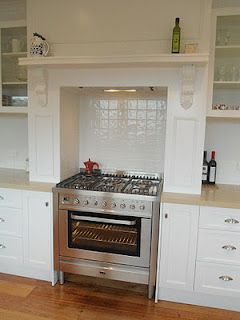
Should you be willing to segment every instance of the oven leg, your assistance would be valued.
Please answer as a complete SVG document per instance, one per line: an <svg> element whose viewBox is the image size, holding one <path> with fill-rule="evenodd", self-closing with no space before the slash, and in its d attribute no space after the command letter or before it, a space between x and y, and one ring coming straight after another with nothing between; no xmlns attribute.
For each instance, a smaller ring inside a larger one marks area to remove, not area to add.
<svg viewBox="0 0 240 320"><path fill-rule="evenodd" d="M149 285L148 288L148 298L151 299L152 299L154 294L155 288L155 286Z"/></svg>
<svg viewBox="0 0 240 320"><path fill-rule="evenodd" d="M64 283L64 273L65 272L61 271L59 273L59 282L62 286Z"/></svg>

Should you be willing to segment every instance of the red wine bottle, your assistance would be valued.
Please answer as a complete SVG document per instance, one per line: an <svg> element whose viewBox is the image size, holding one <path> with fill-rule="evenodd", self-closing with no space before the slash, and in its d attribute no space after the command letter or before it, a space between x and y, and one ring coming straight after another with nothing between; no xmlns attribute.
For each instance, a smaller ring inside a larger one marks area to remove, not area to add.
<svg viewBox="0 0 240 320"><path fill-rule="evenodd" d="M208 164L209 166L207 159L207 151L204 151L203 161L202 170L202 183L204 184L208 183Z"/></svg>
<svg viewBox="0 0 240 320"><path fill-rule="evenodd" d="M216 180L216 169L217 165L215 159L215 151L212 151L212 154L210 162L209 160L208 169L208 183L211 184L215 184Z"/></svg>

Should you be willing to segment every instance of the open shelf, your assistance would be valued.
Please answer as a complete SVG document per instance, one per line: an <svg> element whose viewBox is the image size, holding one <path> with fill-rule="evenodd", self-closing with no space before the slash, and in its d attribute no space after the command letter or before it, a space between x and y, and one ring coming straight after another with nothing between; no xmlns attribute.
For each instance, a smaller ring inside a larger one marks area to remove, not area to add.
<svg viewBox="0 0 240 320"><path fill-rule="evenodd" d="M2 56L11 57L26 56L27 54L27 52L4 52L3 51Z"/></svg>
<svg viewBox="0 0 240 320"><path fill-rule="evenodd" d="M19 58L19 66L47 66L51 67L82 66L116 66L120 65L135 66L164 66L162 67L180 66L186 64L193 64L199 66L205 66L208 62L208 54L162 54L158 55L137 55L115 56L68 56L62 57L58 56L46 57L35 57Z"/></svg>
<svg viewBox="0 0 240 320"><path fill-rule="evenodd" d="M214 117L218 118L216 117L223 118L240 118L240 110L216 110L212 109L214 110L209 111L207 115L207 117Z"/></svg>
<svg viewBox="0 0 240 320"><path fill-rule="evenodd" d="M217 89L240 89L240 81L214 81L214 88Z"/></svg>
<svg viewBox="0 0 240 320"><path fill-rule="evenodd" d="M2 82L2 85L22 85L27 84L27 81L18 81L14 82Z"/></svg>

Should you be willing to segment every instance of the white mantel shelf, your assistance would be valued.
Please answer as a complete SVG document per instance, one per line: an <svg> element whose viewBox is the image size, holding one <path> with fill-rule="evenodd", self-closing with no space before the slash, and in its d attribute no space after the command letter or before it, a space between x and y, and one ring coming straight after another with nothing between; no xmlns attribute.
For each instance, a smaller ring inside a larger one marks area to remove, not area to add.
<svg viewBox="0 0 240 320"><path fill-rule="evenodd" d="M19 65L32 67L36 66L57 67L77 67L75 66L84 67L93 67L97 66L104 67L111 66L150 67L154 66L155 67L159 66L164 67L177 67L188 64L193 64L196 66L203 66L207 64L209 59L209 54L160 54L158 55L138 55L116 56L65 56L35 57L19 58Z"/></svg>

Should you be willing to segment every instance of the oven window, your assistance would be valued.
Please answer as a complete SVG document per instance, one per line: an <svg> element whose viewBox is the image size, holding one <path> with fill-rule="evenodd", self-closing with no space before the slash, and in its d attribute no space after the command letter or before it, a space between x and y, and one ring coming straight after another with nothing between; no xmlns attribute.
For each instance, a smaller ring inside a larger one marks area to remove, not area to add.
<svg viewBox="0 0 240 320"><path fill-rule="evenodd" d="M71 248L82 249L94 251L113 253L131 256L140 256L140 245L141 223L141 218L117 216L112 215L89 213L84 212L68 211L68 247Z"/></svg>

